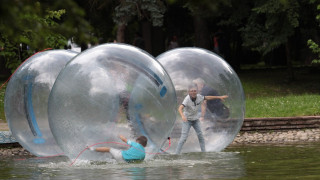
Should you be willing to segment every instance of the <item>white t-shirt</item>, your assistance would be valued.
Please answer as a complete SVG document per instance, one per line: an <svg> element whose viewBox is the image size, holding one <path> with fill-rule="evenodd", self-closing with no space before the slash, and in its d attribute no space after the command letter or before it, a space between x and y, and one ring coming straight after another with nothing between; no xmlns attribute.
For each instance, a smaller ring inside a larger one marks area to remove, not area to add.
<svg viewBox="0 0 320 180"><path fill-rule="evenodd" d="M199 94L197 94L197 97L195 101L192 101L189 95L186 96L182 103L182 104L184 107L183 112L187 119L188 120L198 120L200 118L200 114L198 112L202 102L203 102L205 97Z"/></svg>

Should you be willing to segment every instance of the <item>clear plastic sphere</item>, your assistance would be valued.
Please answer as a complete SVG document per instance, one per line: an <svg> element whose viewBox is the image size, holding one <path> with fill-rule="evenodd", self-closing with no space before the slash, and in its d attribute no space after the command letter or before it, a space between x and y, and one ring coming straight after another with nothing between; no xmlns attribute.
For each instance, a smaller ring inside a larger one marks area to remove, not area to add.
<svg viewBox="0 0 320 180"><path fill-rule="evenodd" d="M231 67L219 56L207 50L196 48L179 48L163 53L156 58L163 66L170 76L176 90L178 106L179 106L188 94L188 85L195 82L198 86L198 94L221 96L222 95L228 95L228 98L224 100L226 101L216 100L207 101L206 112L205 118L201 123L201 128L205 139L206 151L221 151L232 142L242 126L245 112L245 98L243 89L240 81L237 75ZM181 152L199 152L200 148L197 136L194 130L190 130L187 140L183 147ZM178 143L181 134L182 120L179 114L177 114L177 120L171 136L173 146L171 151L174 151Z"/></svg>
<svg viewBox="0 0 320 180"><path fill-rule="evenodd" d="M91 146L98 147L103 146L121 149L127 149L127 147L116 143L123 143L118 136L123 135L128 139L135 141L138 136L143 135L148 138L148 142L146 151L150 153L158 152L161 147L165 144L175 122L176 114L176 96L174 88L170 78L161 65L152 56L141 50L130 45L110 43L97 46L83 52L73 59L61 72L56 80L49 99L49 119L50 127L57 142L67 156L72 159L76 158L87 146ZM85 160L96 160L103 161L111 159L110 153L101 153L93 151L84 151L79 158Z"/></svg>
<svg viewBox="0 0 320 180"><path fill-rule="evenodd" d="M21 65L12 76L7 86L5 96L5 101L4 105L6 118L10 129L13 135L23 147L36 156L49 156L58 154L63 152L56 143L49 126L47 108L49 95L56 78L67 62L77 55L76 52L64 50L50 50L48 51L40 52L32 56Z"/></svg>

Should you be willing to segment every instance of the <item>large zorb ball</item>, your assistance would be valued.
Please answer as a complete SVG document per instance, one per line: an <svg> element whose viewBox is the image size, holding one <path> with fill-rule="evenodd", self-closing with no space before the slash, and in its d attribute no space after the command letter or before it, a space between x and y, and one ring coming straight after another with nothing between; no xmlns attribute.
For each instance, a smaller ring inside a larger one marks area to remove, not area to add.
<svg viewBox="0 0 320 180"><path fill-rule="evenodd" d="M121 149L127 149L128 147L117 144L119 142L123 143L118 136L123 135L129 139L134 141L138 136L143 135L148 138L147 152L152 153L159 152L160 148L165 144L175 122L176 114L176 96L174 88L170 78L161 65L152 56L141 50L130 45L110 43L98 46L84 51L71 61L60 73L55 83L49 98L49 117L50 127L58 144L69 158L73 159L88 146L99 144L93 147L106 146ZM109 153L101 153L93 151L84 151L79 158L83 160L92 160L107 161L112 158Z"/></svg>
<svg viewBox="0 0 320 180"><path fill-rule="evenodd" d="M5 114L10 129L13 135L23 147L36 156L49 156L56 155L63 152L56 143L49 126L47 108L49 95L56 78L61 70L70 59L71 59L78 54L76 52L64 50L50 50L48 51L40 52L32 56L21 65L12 76L7 86L5 94Z"/></svg>
<svg viewBox="0 0 320 180"><path fill-rule="evenodd" d="M205 139L206 151L220 151L232 142L242 126L245 112L245 98L243 89L240 81L237 75L228 63L227 63L219 56L209 51L198 48L179 48L163 53L156 58L164 67L170 76L176 90L178 106L182 103L183 99L188 95L188 85L191 83L197 83L199 90L198 94L213 95L228 95L229 97L224 101L217 100L207 101L206 114L204 119L201 123L202 131ZM197 136L192 127L188 138L182 149L182 152L196 152L200 151L200 148ZM172 152L174 151L181 135L182 119L178 113L176 125L171 135L173 142Z"/></svg>

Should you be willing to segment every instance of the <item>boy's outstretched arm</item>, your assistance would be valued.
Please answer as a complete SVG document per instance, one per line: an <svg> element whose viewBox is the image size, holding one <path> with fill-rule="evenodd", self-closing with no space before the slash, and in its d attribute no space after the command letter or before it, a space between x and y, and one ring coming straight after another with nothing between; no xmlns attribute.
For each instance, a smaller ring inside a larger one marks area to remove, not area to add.
<svg viewBox="0 0 320 180"><path fill-rule="evenodd" d="M202 121L203 120L206 113L207 103L206 99L201 105L201 116L199 120Z"/></svg>
<svg viewBox="0 0 320 180"><path fill-rule="evenodd" d="M224 96L205 96L205 100L209 100L218 99L224 100L224 99L229 97L226 95L222 95Z"/></svg>
<svg viewBox="0 0 320 180"><path fill-rule="evenodd" d="M123 142L127 143L127 138L122 135L119 135L119 137Z"/></svg>
<svg viewBox="0 0 320 180"><path fill-rule="evenodd" d="M95 151L100 152L110 152L110 148L108 147L98 147L94 149ZM91 150L91 149L90 148L90 150Z"/></svg>

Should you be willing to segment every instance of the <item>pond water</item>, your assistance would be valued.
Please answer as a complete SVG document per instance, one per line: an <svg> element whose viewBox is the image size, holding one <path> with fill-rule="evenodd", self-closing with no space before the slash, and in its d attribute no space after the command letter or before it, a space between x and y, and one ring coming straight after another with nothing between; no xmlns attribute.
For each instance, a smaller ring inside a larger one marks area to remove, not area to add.
<svg viewBox="0 0 320 180"><path fill-rule="evenodd" d="M0 179L109 179L192 179L320 179L320 142L316 143L296 144L268 145L252 145L230 146L222 152L214 153L188 153L180 155L162 155L156 156L153 160L149 160L138 164L123 164L100 162L84 162L78 161L70 167L71 161L64 157L59 157L39 159L34 158L18 159L22 157L5 158L0 156Z"/></svg>

